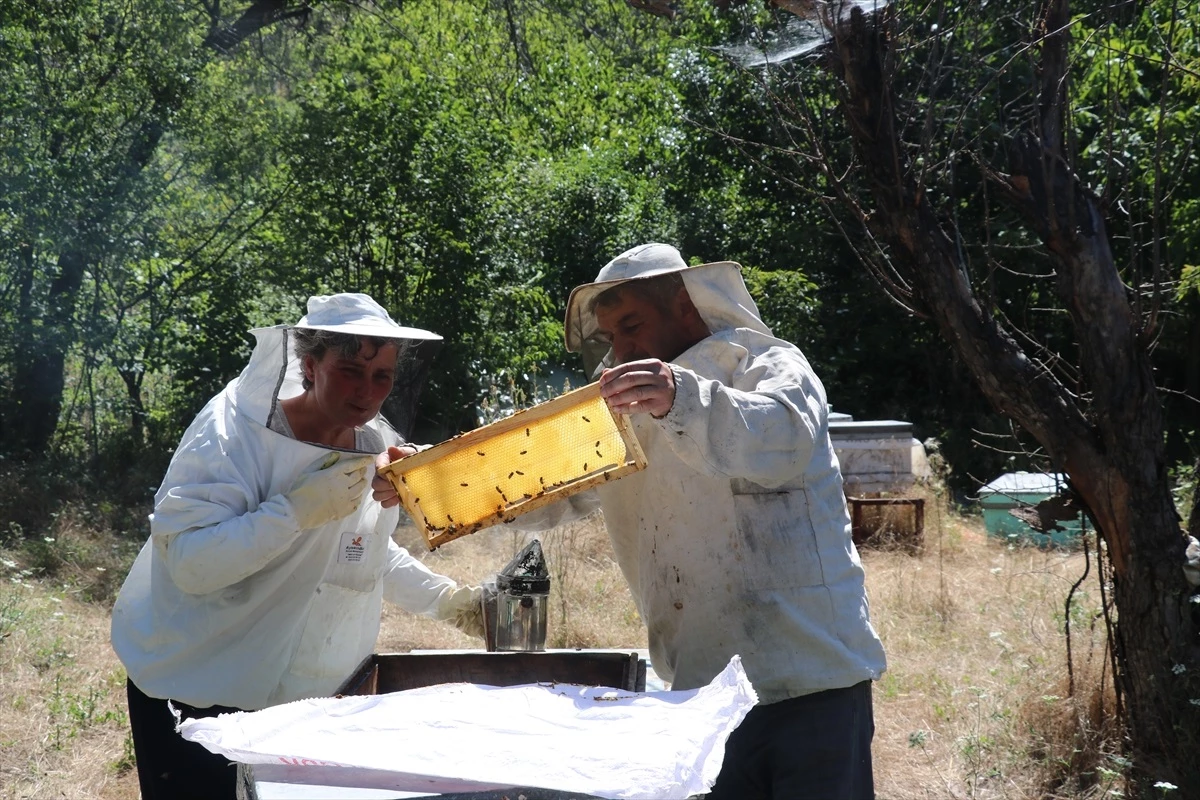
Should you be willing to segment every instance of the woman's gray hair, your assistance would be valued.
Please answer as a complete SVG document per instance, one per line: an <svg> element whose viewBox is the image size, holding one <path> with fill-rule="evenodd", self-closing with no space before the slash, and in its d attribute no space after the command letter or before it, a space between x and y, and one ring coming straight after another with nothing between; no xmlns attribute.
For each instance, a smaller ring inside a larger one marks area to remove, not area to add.
<svg viewBox="0 0 1200 800"><path fill-rule="evenodd" d="M360 335L316 329L302 328L291 329L295 352L302 364L305 357L310 355L318 362L331 350L344 358L355 358L364 346L374 346L376 353L381 348L389 344L398 345L397 361L405 351L404 340ZM302 370L302 386L306 391L312 387L312 382Z"/></svg>

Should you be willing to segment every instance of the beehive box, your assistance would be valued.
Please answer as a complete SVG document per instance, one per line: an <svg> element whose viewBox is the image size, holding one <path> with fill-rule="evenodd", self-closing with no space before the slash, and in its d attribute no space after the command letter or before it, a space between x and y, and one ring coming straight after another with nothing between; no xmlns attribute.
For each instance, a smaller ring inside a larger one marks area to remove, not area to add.
<svg viewBox="0 0 1200 800"><path fill-rule="evenodd" d="M1041 473L1016 472L1003 474L981 487L978 496L988 536L1014 543L1032 544L1042 547L1070 547L1078 545L1083 523L1081 515L1072 520L1059 521L1059 530L1046 533L1038 532L1026 522L1010 512L1014 509L1031 508L1040 502L1060 492L1065 483L1065 476L1060 473Z"/></svg>
<svg viewBox="0 0 1200 800"><path fill-rule="evenodd" d="M510 686L538 682L561 682L610 687L638 692L646 691L647 665L637 652L562 650L539 652L513 652L453 651L392 654L374 654L367 657L334 694L341 695L372 695L400 691L443 683L462 682L495 686Z"/></svg>
<svg viewBox="0 0 1200 800"><path fill-rule="evenodd" d="M395 487L405 509L423 532L431 550L444 543L501 522L506 522L553 501L645 468L645 457L625 415L614 415L600 395L598 383L594 383L446 441L379 469Z"/></svg>

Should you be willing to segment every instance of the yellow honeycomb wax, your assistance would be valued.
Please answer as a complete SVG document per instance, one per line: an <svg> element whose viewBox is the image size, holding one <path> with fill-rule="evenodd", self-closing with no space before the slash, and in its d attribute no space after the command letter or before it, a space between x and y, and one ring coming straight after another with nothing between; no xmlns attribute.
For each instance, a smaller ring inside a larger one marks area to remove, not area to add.
<svg viewBox="0 0 1200 800"><path fill-rule="evenodd" d="M406 468L403 462L396 462L398 476L392 475L393 481L402 481L413 507L408 511L430 530L462 528L470 526L579 479L625 464L627 459L626 446L616 422L596 390L592 399L567 406L553 414L540 414L523 424L523 413L473 433L484 433L493 426L498 429L490 436L453 439L421 454L423 463Z"/></svg>

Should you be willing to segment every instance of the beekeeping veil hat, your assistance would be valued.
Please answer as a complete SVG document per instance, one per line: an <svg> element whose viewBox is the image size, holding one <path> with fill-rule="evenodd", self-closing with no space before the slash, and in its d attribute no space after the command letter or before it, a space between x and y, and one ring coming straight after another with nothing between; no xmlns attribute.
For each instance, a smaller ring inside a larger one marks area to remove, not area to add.
<svg viewBox="0 0 1200 800"><path fill-rule="evenodd" d="M720 261L689 267L675 246L659 243L648 243L633 248L617 256L602 268L594 282L575 287L568 300L565 322L565 339L568 352L581 352L588 375L592 376L598 366L612 366L611 346L600 337L595 311L596 301L605 291L628 281L644 279L680 271L689 295L711 333L740 328L749 328L770 335L770 330L762 321L741 275L741 265L731 261Z"/></svg>
<svg viewBox="0 0 1200 800"><path fill-rule="evenodd" d="M339 293L341 294L312 296L307 301L307 314L294 326L298 328L316 329L362 336L419 341L441 340L441 336L422 329L402 326L393 321L388 312L368 295L359 293Z"/></svg>
<svg viewBox="0 0 1200 800"><path fill-rule="evenodd" d="M433 358L441 347L442 337L429 331L397 324L384 308L368 295L359 292L311 296L307 302L307 312L295 325L281 325L251 330L258 341L250 362L236 381L235 395L238 406L264 424L268 424L277 402L303 393L302 372L291 332L295 327L394 340L400 345L393 390L383 405L383 414L402 435L409 436L418 411L418 403Z"/></svg>

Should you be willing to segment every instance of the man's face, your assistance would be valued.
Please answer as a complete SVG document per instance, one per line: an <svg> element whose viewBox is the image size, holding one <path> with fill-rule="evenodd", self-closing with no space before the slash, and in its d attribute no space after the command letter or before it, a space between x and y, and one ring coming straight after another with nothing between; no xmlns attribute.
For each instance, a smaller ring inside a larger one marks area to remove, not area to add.
<svg viewBox="0 0 1200 800"><path fill-rule="evenodd" d="M671 361L694 343L688 338L680 313L680 301L677 297L664 309L644 297L632 292L625 291L618 294L616 302L610 305L598 306L595 310L600 336L611 342L615 360L620 364L647 358Z"/></svg>
<svg viewBox="0 0 1200 800"><path fill-rule="evenodd" d="M360 427L375 417L393 387L399 346L391 342L377 349L370 341L360 340L359 352L352 358L348 358L333 350L328 350L319 361L310 356L305 359L304 371L313 384L309 392L320 410L331 426L343 426Z"/></svg>

